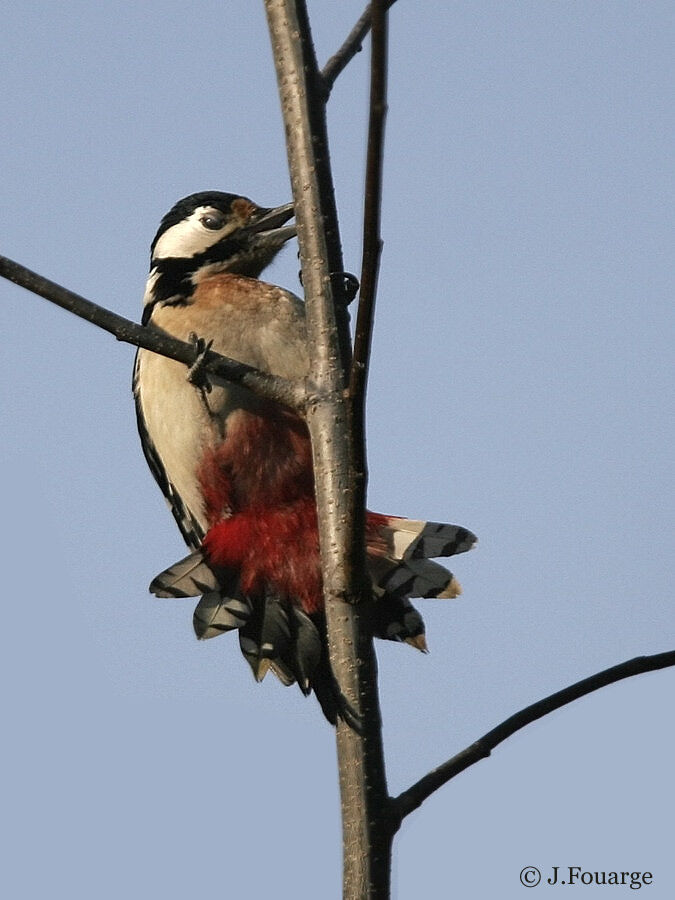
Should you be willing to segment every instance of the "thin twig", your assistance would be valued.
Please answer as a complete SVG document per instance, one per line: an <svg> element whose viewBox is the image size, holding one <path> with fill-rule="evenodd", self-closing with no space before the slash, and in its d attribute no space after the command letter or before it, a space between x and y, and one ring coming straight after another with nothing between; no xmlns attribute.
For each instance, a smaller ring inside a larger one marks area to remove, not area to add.
<svg viewBox="0 0 675 900"><path fill-rule="evenodd" d="M371 26L371 13L373 6L372 2L365 10L341 46L329 59L321 72L321 76L325 93L325 98L328 98L335 82L338 77L351 60L362 48L363 41ZM395 0L385 0L386 10L392 6Z"/></svg>
<svg viewBox="0 0 675 900"><path fill-rule="evenodd" d="M353 436L353 452L355 476L355 522L354 539L360 547L364 547L365 512L367 484L367 471L365 427L366 390L373 328L376 291L383 242L380 234L384 130L387 107L386 93L387 79L387 9L390 4L385 0L374 0L371 5L372 19L369 120L364 201L363 243L359 301L349 388Z"/></svg>
<svg viewBox="0 0 675 900"><path fill-rule="evenodd" d="M0 275L114 335L117 340L144 348L189 366L194 364L199 354L198 348L194 345L177 339L156 329L139 325L45 278L8 258L0 256ZM304 386L276 377L209 350L205 357L204 370L214 377L241 384L260 396L299 411L303 411L305 398Z"/></svg>
<svg viewBox="0 0 675 900"><path fill-rule="evenodd" d="M590 676L527 707L513 715L452 758L426 775L391 801L399 821L416 809L433 793L454 777L477 762L488 757L494 748L523 727L575 700L610 684L635 675L668 667L675 666L675 650L658 654L637 657Z"/></svg>

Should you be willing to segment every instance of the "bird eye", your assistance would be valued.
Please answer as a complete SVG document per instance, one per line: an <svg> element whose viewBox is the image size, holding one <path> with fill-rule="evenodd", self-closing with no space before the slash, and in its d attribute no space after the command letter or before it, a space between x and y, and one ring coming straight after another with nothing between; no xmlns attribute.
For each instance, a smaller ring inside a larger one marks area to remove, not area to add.
<svg viewBox="0 0 675 900"><path fill-rule="evenodd" d="M225 226L225 216L222 214L215 211L203 214L200 218L200 222L204 225L204 227L210 230L219 230Z"/></svg>

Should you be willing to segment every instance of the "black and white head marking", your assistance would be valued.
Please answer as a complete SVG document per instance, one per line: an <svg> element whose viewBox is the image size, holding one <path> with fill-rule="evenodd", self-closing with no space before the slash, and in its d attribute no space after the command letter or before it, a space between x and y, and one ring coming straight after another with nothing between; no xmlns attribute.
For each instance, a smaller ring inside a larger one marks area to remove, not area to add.
<svg viewBox="0 0 675 900"><path fill-rule="evenodd" d="M156 304L181 304L188 300L201 273L229 272L255 277L268 265L287 240L295 235L295 226L283 226L293 214L292 204L272 209L259 207L246 197L220 192L201 192L182 199L164 216L151 246L151 270L146 286L143 321L147 323Z"/></svg>
<svg viewBox="0 0 675 900"><path fill-rule="evenodd" d="M201 192L182 199L164 216L151 247L152 263L161 259L174 258L188 259L200 255L246 224L258 207L246 198L224 192Z"/></svg>

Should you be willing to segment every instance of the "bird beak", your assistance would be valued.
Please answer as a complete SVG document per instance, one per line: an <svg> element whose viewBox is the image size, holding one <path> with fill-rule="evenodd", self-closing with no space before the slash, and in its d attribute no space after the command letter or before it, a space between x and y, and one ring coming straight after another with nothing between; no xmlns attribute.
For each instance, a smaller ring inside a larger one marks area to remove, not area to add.
<svg viewBox="0 0 675 900"><path fill-rule="evenodd" d="M274 247L279 248L287 241L297 235L296 225L284 225L294 214L294 208L292 202L279 207L270 209L259 209L260 216L246 229L255 236L255 244L259 247Z"/></svg>

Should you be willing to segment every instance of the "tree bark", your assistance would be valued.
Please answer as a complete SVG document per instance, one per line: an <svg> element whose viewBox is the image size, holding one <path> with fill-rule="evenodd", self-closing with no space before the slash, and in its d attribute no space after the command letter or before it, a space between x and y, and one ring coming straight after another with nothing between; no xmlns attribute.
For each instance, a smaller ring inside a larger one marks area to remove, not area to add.
<svg viewBox="0 0 675 900"><path fill-rule="evenodd" d="M338 720L337 735L343 829L343 889L346 900L389 897L391 830L387 825L389 806L385 774L377 684L377 670L372 641L363 625L358 603L369 592L362 541L354 541L354 477L346 391L351 353L347 317L343 301L343 268L326 133L324 97L311 38L305 3L300 0L265 0L283 112L305 292L312 383L308 386L307 421L312 441L326 612L331 666L348 714Z"/></svg>

